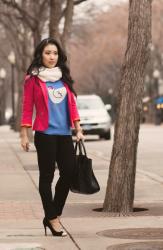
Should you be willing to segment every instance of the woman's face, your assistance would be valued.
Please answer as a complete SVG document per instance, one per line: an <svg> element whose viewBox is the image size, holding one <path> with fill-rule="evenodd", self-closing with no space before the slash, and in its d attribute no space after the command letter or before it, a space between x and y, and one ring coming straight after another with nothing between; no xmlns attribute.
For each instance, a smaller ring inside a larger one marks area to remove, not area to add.
<svg viewBox="0 0 163 250"><path fill-rule="evenodd" d="M48 68L52 68L55 67L58 61L58 51L57 47L53 44L48 44L44 49L42 55L42 61L44 66Z"/></svg>

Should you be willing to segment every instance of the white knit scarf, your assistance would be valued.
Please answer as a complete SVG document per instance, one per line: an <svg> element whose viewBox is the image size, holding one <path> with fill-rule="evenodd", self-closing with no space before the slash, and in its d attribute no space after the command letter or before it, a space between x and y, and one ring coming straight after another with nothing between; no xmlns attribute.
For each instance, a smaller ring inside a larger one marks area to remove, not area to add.
<svg viewBox="0 0 163 250"><path fill-rule="evenodd" d="M37 75L41 80L47 82L45 81L49 81L53 82L57 81L62 78L62 73L60 68L58 67L51 68L41 67L39 70L39 74Z"/></svg>

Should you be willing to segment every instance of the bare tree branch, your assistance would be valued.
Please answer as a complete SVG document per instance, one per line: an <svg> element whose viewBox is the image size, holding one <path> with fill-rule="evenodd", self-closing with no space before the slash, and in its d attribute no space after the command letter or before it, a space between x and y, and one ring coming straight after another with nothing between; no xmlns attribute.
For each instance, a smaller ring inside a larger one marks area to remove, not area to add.
<svg viewBox="0 0 163 250"><path fill-rule="evenodd" d="M78 5L83 2L87 1L89 0L78 0L74 1L74 6L77 5ZM66 8L67 7L65 7L62 12L60 17L60 21L62 17L63 18L65 16Z"/></svg>
<svg viewBox="0 0 163 250"><path fill-rule="evenodd" d="M15 9L19 12L22 17L23 15L24 20L31 29L33 29L33 27L35 23L37 20L36 18L29 14L30 13L24 10L26 9L21 8L15 1L11 1L9 2L6 0L1 0L4 4ZM30 22L33 21L34 23L34 24Z"/></svg>
<svg viewBox="0 0 163 250"><path fill-rule="evenodd" d="M83 2L88 1L89 0L75 0L74 3L74 5L77 5Z"/></svg>
<svg viewBox="0 0 163 250"><path fill-rule="evenodd" d="M44 11L46 6L46 5L48 2L49 1L45 0L41 3L43 4L40 4L40 9L39 7L40 11L39 11L41 15Z"/></svg>

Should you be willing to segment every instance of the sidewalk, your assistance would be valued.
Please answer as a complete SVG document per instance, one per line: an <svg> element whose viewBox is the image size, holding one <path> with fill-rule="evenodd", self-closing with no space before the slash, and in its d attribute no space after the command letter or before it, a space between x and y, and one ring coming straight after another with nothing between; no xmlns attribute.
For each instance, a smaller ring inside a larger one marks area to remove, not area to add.
<svg viewBox="0 0 163 250"><path fill-rule="evenodd" d="M155 250L159 249L163 249L163 200L162 196L163 186L163 177L152 174L140 169L137 172L135 206L137 209L133 216L127 217L109 217L101 211L104 198L108 172L108 159L96 154L88 144L89 153L95 160L95 172L100 184L101 188L99 193L89 196L70 193L64 211L62 221L63 225L68 233L68 237L62 238L52 237L49 232L48 238L44 236L44 229L42 225L43 212L39 194L38 193L38 174L36 154L33 144L28 153L22 151L19 144L19 138L18 134L11 131L7 125L0 128L0 157L1 161L0 166L0 250L27 250L31 249L36 250L74 250L78 249L87 250L102 250L106 249L110 250L131 249L151 249ZM58 172L56 170L55 179L55 183L58 176Z"/></svg>

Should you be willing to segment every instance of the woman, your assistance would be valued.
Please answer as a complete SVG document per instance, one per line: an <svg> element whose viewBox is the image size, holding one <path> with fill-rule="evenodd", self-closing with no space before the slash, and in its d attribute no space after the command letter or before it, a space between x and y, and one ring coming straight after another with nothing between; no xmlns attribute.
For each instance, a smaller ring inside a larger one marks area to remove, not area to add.
<svg viewBox="0 0 163 250"><path fill-rule="evenodd" d="M73 81L70 75L70 71L66 64L67 59L59 44L53 38L43 39L37 47L35 51L33 60L27 71L27 74L24 85L23 103L21 125L21 144L24 150L28 151L29 147L28 128L32 126L33 107L35 106L36 116L33 126L33 130L35 130L34 142L37 152L39 171L39 191L41 198L45 215L43 222L46 236L46 228L48 227L54 236L66 236L66 232L62 229L60 222L60 217L69 191L71 178L75 164L75 154L73 145L71 128L75 128L77 140L84 139L79 120L80 120L75 99L75 92L73 88ZM54 197L52 195L51 185L53 180L55 168L55 161L58 167L60 176L56 185Z"/></svg>

